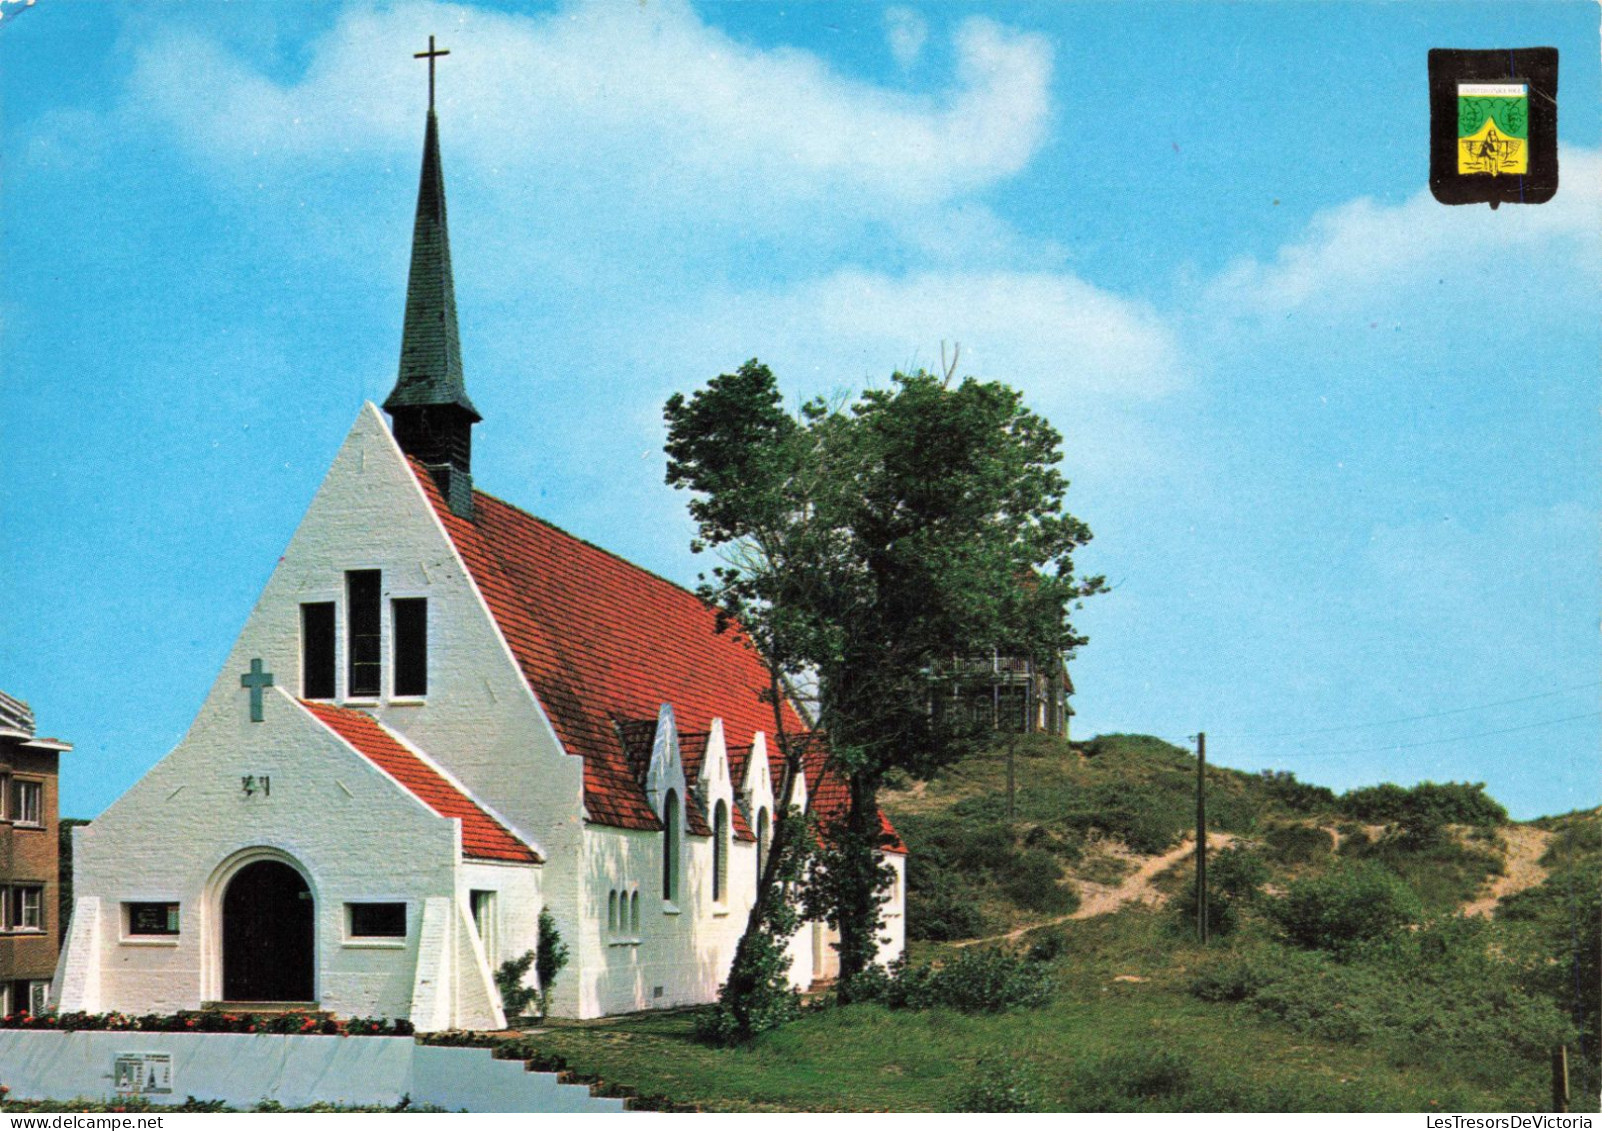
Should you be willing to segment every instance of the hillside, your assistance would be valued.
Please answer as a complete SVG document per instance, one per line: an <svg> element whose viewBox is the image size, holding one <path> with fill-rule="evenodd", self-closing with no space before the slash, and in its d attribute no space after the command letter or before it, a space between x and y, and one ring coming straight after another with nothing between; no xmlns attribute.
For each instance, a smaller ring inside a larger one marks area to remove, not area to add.
<svg viewBox="0 0 1602 1131"><path fill-rule="evenodd" d="M1005 1008L822 1003L746 1048L712 1048L695 1040L695 1011L556 1026L503 1049L500 1055L562 1058L573 1070L714 1111L1426 1111L1549 1110L1549 1048L1562 1041L1572 1050L1575 1111L1596 1109L1598 941L1602 934L1602 819L1593 811L1516 825L1476 786L1381 787L1340 796L1285 776L1209 769L1213 942L1197 945L1190 902L1195 763L1190 753L1150 737L1113 735L1072 747L1039 737L1016 744L1014 816L1007 818L1005 745L951 767L936 780L896 790L884 799L912 853L908 912L913 968L1003 970L1034 984L1030 1002Z"/></svg>
<svg viewBox="0 0 1602 1131"><path fill-rule="evenodd" d="M1170 894L1190 883L1195 812L1195 755L1149 735L1109 735L1071 746L1048 736L1025 737L1015 745L1013 817L1008 820L1006 744L957 764L935 779L888 793L883 803L910 845L909 918L914 937L936 941L973 938L1112 909L1126 902L1154 903L1149 887L1129 884L1129 877L1179 849L1182 858L1156 877L1158 894ZM1464 911L1490 915L1499 900L1542 882L1547 870L1539 861L1555 832L1538 824L1510 824L1502 808L1475 786L1435 786L1421 798L1392 786L1355 791L1344 798L1285 774L1253 774L1209 765L1207 773L1208 825L1214 849L1237 843L1256 849L1272 871L1270 886L1323 871L1341 860L1371 860L1391 870L1413 887L1430 912ZM1427 817L1430 829L1408 828ZM1597 822L1593 813L1572 820Z"/></svg>

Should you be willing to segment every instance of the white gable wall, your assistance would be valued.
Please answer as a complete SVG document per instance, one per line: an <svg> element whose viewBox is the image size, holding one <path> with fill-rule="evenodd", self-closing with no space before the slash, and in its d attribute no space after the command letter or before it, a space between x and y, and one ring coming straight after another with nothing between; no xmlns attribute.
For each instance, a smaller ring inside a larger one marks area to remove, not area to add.
<svg viewBox="0 0 1602 1131"><path fill-rule="evenodd" d="M376 406L365 404L245 626L204 710L240 711L246 699L238 679L253 657L261 657L281 688L300 694L300 604L332 600L336 605L336 702L352 704L347 697L345 571L381 569L383 590L382 695L359 703L434 759L550 861L576 861L582 851L582 761L566 754L513 658L489 610ZM428 694L420 699L398 699L390 695L392 672L391 597L428 598ZM548 868L541 890L565 935L576 917L580 896L576 866ZM535 907L503 910L507 924L502 940L508 953L519 954L535 945Z"/></svg>
<svg viewBox="0 0 1602 1131"><path fill-rule="evenodd" d="M455 896L460 823L440 817L351 749L287 696L275 690L264 695L264 722L252 723L242 702L235 711L205 710L182 743L91 824L75 830L75 896L79 911L98 914L98 948L98 1000L61 1000L60 1008L152 1013L191 1009L221 997L220 906L229 871L263 848L297 866L307 878L316 904L317 995L322 1007L346 1016L408 1016L422 903L429 896ZM352 944L346 937L345 902L396 899L408 903L408 937L404 944ZM122 904L136 902L179 902L180 932L175 941L127 938ZM246 774L271 778L271 795L245 796L240 779Z"/></svg>

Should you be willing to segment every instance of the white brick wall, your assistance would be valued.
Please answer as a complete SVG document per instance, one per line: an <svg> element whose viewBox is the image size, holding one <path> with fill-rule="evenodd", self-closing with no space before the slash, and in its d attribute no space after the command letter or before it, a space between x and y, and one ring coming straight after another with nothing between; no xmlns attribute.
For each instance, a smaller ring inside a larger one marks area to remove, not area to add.
<svg viewBox="0 0 1602 1131"><path fill-rule="evenodd" d="M306 875L317 905L317 994L323 1007L347 1015L412 1016L421 1028L499 1020L493 992L483 988L498 963L535 947L539 907L549 906L573 957L554 985L552 1012L573 1017L712 999L725 974L755 891L755 845L731 843L728 900L713 906L711 840L685 834L682 893L676 913L661 900L661 834L585 826L581 760L564 753L481 596L374 405L364 406L184 740L93 824L76 831L76 878L81 914L69 937L56 990L62 1007L152 1011L192 1008L220 997L220 898L230 868L260 850L290 861ZM336 602L339 693L345 690L345 572L357 568L383 571L384 693L364 708L433 758L547 859L543 869L462 861L456 822L440 818L313 720L292 698L300 692L300 605L312 601ZM761 769L762 736L744 782L730 781L721 727L715 724L698 781L684 781L670 706L664 704L648 789L658 807L667 788L698 793L709 821L719 798L732 807L737 789L771 811L773 786ZM422 701L389 698L389 597L428 598L429 691ZM344 937L345 901L402 900L408 904L408 936L403 946L354 945ZM121 905L129 901L178 901L183 927L175 943L125 939ZM637 942L606 931L608 891L640 892L641 930ZM496 954L484 954L470 925L469 891L497 891ZM252 723L239 677L257 657L275 678L262 723ZM813 974L812 932L803 930L791 947L798 984ZM239 780L246 774L272 777L272 797L244 797Z"/></svg>

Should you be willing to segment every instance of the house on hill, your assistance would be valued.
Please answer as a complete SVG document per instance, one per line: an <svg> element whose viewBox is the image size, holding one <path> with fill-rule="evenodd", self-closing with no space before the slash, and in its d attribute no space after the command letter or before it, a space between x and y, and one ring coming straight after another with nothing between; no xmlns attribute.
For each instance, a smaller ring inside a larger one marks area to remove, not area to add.
<svg viewBox="0 0 1602 1131"><path fill-rule="evenodd" d="M693 594L473 487L470 432L481 417L468 396L460 356L436 115L428 110L398 381L383 409L364 405L190 729L178 746L90 825L75 830L76 900L53 986L60 1010L166 1012L216 1003L299 1003L347 1016L407 1017L422 1031L505 1025L495 969L535 947L540 910L549 909L572 958L552 989L551 1011L573 1018L710 1001L725 977L753 897L783 775L762 661ZM810 923L791 941L792 981L802 987L837 968L828 930ZM847 796L822 754L813 755L796 796L827 819ZM883 958L903 950L904 852L887 826L886 857L897 877L885 914ZM800 716L785 703L786 729L804 730Z"/></svg>

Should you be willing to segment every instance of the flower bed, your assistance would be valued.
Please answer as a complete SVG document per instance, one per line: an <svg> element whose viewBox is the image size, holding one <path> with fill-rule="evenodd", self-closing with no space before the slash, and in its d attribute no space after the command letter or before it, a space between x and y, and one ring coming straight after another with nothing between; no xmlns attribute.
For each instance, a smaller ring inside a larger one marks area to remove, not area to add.
<svg viewBox="0 0 1602 1131"><path fill-rule="evenodd" d="M224 1012L216 1009L167 1015L159 1014L132 1015L112 1012L93 1014L81 1012L33 1014L22 1012L0 1017L0 1029L20 1029L54 1031L115 1031L223 1033L251 1033L352 1036L411 1037L415 1031L411 1022L405 1019L369 1018L342 1019L301 1012L273 1013Z"/></svg>

